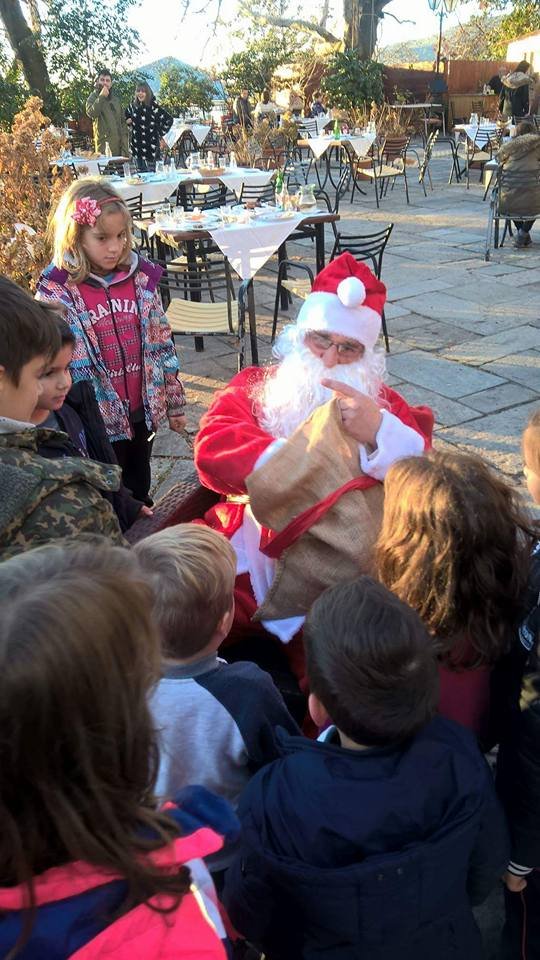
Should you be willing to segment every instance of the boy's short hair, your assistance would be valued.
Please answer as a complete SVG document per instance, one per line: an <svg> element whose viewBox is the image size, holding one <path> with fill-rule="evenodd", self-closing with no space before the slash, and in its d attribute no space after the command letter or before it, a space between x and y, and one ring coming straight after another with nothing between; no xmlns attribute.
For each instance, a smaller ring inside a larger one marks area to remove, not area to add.
<svg viewBox="0 0 540 960"><path fill-rule="evenodd" d="M540 476L540 406L531 415L523 435L523 452L525 464L535 475Z"/></svg>
<svg viewBox="0 0 540 960"><path fill-rule="evenodd" d="M62 304L46 303L34 300L31 295L5 276L0 275L0 363L15 386L18 386L22 368L36 357L41 356L49 358L55 355L61 347L61 339L58 327L58 319L63 309Z"/></svg>
<svg viewBox="0 0 540 960"><path fill-rule="evenodd" d="M413 736L435 715L438 699L438 670L432 642L418 615L383 586L367 575L353 581L338 585L325 591L313 605L307 619L304 634L308 677L311 690L323 705L336 727L355 743L370 746L394 744Z"/></svg>
<svg viewBox="0 0 540 960"><path fill-rule="evenodd" d="M223 616L231 609L236 571L236 556L233 548L224 536L202 525L185 523L158 532L137 543L135 549L140 563L146 571L154 597L154 617L162 636L163 656L179 659L184 659L194 656L208 644Z"/></svg>
<svg viewBox="0 0 540 960"><path fill-rule="evenodd" d="M76 343L76 338L71 328L65 319L59 317L57 321L57 325L61 340L61 347L69 346L74 347Z"/></svg>

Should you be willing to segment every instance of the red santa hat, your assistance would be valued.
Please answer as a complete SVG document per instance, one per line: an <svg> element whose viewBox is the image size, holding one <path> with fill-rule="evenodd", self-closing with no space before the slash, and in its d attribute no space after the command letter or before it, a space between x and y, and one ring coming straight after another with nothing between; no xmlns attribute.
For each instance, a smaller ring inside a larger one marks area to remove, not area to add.
<svg viewBox="0 0 540 960"><path fill-rule="evenodd" d="M334 333L358 341L368 348L375 346L381 327L381 317L386 298L386 287L364 263L358 263L350 253L343 253L324 268L316 277L311 294L307 297L298 314L297 325L300 330Z"/></svg>

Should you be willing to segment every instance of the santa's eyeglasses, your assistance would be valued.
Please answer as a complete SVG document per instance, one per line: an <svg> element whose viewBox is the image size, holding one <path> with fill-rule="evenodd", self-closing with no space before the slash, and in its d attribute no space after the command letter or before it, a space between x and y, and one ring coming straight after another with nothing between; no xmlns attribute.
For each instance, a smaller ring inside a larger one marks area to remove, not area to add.
<svg viewBox="0 0 540 960"><path fill-rule="evenodd" d="M364 345L356 341L335 342L330 336L313 331L309 331L306 336L312 346L324 352L333 346L336 347L337 352L340 357L353 361L363 356L364 352Z"/></svg>

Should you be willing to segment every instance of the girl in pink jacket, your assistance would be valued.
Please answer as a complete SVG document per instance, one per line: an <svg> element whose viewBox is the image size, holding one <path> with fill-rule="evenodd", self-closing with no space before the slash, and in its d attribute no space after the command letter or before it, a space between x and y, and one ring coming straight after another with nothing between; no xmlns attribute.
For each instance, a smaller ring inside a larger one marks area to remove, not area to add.
<svg viewBox="0 0 540 960"><path fill-rule="evenodd" d="M45 546L2 563L0 573L0 957L11 960L89 960L105 956L110 960L225 960L224 933L211 880L201 858L222 848L225 834L233 839L238 824L227 804L200 788L188 788L175 804L158 811L153 792L157 758L154 732L147 704L148 691L159 674L158 640L149 616L152 599L135 557L123 548L72 543Z"/></svg>

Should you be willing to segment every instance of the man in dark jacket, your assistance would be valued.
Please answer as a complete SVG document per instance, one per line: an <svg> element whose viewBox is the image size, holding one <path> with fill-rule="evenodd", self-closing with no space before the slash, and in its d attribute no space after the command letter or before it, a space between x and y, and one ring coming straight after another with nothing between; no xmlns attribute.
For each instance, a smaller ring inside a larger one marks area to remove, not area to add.
<svg viewBox="0 0 540 960"><path fill-rule="evenodd" d="M224 901L235 927L274 960L358 960L365 957L371 960L481 960L482 944L470 905L483 901L504 867L508 847L504 819L494 791L491 774L470 732L455 723L434 716L438 697L437 669L432 644L416 613L367 576L330 589L317 599L307 620L305 638L312 718L320 728L332 718L336 725L324 743L283 735L281 758L258 773L245 790L238 809L243 828L241 853L227 874Z"/></svg>

